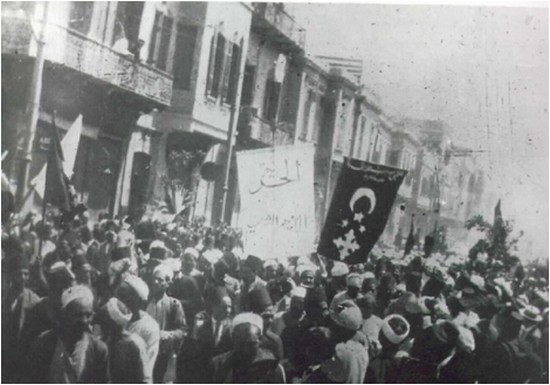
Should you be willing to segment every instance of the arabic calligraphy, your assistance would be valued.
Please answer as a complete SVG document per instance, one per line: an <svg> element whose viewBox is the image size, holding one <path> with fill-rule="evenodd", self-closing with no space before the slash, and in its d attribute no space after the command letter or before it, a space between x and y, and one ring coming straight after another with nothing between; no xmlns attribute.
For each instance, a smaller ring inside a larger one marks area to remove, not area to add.
<svg viewBox="0 0 550 385"><path fill-rule="evenodd" d="M258 193L263 188L273 188L282 186L300 180L300 172L301 164L299 160L296 160L289 165L288 159L284 159L284 166L277 168L273 162L265 164L265 162L260 165L260 169L264 169L261 178L251 186L250 186L248 190L251 195Z"/></svg>
<svg viewBox="0 0 550 385"><path fill-rule="evenodd" d="M284 216L274 213L268 213L259 220L259 221L253 224L248 224L247 227L249 233L255 232L255 228L262 224L279 227L288 230L303 230L309 227L307 214L293 214L289 216Z"/></svg>

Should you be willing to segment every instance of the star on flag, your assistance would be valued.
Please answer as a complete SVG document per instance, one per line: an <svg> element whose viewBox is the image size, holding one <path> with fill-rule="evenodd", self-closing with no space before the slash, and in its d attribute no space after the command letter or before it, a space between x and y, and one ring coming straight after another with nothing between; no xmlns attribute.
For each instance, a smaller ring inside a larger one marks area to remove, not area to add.
<svg viewBox="0 0 550 385"><path fill-rule="evenodd" d="M357 212L359 213L354 213L354 219L355 221L360 223L363 219L364 218L364 214L361 212Z"/></svg>

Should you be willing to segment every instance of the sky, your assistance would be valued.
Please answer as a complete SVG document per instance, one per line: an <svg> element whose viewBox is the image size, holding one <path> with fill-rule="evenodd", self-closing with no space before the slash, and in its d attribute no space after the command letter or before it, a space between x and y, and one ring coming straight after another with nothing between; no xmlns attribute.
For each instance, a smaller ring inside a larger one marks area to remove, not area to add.
<svg viewBox="0 0 550 385"><path fill-rule="evenodd" d="M503 218L513 220L516 235L522 229L525 234L518 243L520 257L525 260L548 257L548 81L548 8L544 2L529 3L530 9L516 3L513 7L481 2L477 5L367 4L300 3L284 5L306 30L306 53L349 57L363 60L363 84L378 96L385 113L393 118L441 119L452 128L453 142L474 149L477 162L487 173L485 218L492 222L493 208L498 198L502 199Z"/></svg>

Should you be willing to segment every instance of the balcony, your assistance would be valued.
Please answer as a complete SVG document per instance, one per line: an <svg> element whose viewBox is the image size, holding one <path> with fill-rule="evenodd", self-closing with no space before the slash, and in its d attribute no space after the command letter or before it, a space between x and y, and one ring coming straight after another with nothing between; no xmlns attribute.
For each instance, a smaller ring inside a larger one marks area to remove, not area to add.
<svg viewBox="0 0 550 385"><path fill-rule="evenodd" d="M136 60L130 55L120 53L105 45L69 29L53 24L48 24L46 30L45 60L62 65L154 101L163 105L170 105L172 94L173 79L169 74ZM15 17L2 17L2 54L22 55L35 56L36 52L32 31L27 20Z"/></svg>
<svg viewBox="0 0 550 385"><path fill-rule="evenodd" d="M271 146L276 146L289 145L293 143L294 133L294 125L286 122L279 122L275 124L275 129L273 132L273 123L265 120L257 116L255 108L243 108L239 118L239 138L245 141L251 139L264 145Z"/></svg>
<svg viewBox="0 0 550 385"><path fill-rule="evenodd" d="M298 25L294 19L285 11L282 3L253 3L255 14L261 17L259 18L253 17L253 26L259 28L268 30L272 29L277 32L272 36L281 43L289 43L300 50L304 50L306 33L305 29Z"/></svg>

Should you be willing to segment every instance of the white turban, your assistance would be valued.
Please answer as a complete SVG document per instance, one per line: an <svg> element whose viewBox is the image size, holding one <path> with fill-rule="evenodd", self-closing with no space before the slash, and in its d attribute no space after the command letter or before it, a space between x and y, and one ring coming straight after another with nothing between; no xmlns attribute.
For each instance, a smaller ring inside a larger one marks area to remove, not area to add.
<svg viewBox="0 0 550 385"><path fill-rule="evenodd" d="M259 315L249 312L244 312L246 313L241 313L236 316L233 320L232 325L233 329L239 325L244 324L250 324L255 326L259 328L260 331L264 330L263 329L263 319Z"/></svg>
<svg viewBox="0 0 550 385"><path fill-rule="evenodd" d="M153 271L153 276L154 276L158 273L162 274L163 278L167 277L171 280L173 278L174 272L172 268L168 265L165 263L161 263L155 267Z"/></svg>
<svg viewBox="0 0 550 385"><path fill-rule="evenodd" d="M155 240L150 244L149 249L153 249L157 248L161 249L166 250L166 247L164 242L160 240Z"/></svg>
<svg viewBox="0 0 550 385"><path fill-rule="evenodd" d="M114 321L117 325L121 326L125 326L131 320L132 314L128 311L124 311L123 309L127 310L122 302L117 299L113 297L106 303L107 312L112 321Z"/></svg>
<svg viewBox="0 0 550 385"><path fill-rule="evenodd" d="M70 303L76 300L80 300L84 305L93 306L94 297L92 291L87 286L81 285L77 285L68 288L64 291L62 295L61 300L62 309L66 308Z"/></svg>
<svg viewBox="0 0 550 385"><path fill-rule="evenodd" d="M347 265L346 264L342 262L336 261L331 271L331 276L334 277L343 276L348 274L349 273L349 269Z"/></svg>
<svg viewBox="0 0 550 385"><path fill-rule="evenodd" d="M409 333L410 329L409 324L405 318L399 315L394 314L387 317L383 320L382 328L381 329L385 337L394 345L398 345L406 339ZM402 334L397 334L392 327L389 322L389 321L393 319L398 319L405 327L405 332Z"/></svg>
<svg viewBox="0 0 550 385"><path fill-rule="evenodd" d="M199 252L195 248L189 247L185 249L183 254L185 255L187 254L192 256L196 259L198 259L199 255Z"/></svg>
<svg viewBox="0 0 550 385"><path fill-rule="evenodd" d="M146 283L140 278L134 275L129 275L125 278L124 282L131 286L139 297L144 301L147 301L149 296L149 289Z"/></svg>

